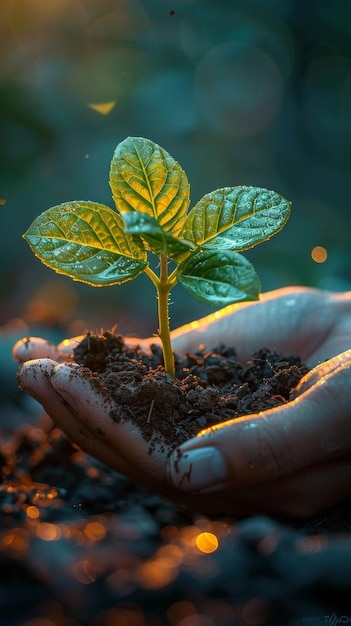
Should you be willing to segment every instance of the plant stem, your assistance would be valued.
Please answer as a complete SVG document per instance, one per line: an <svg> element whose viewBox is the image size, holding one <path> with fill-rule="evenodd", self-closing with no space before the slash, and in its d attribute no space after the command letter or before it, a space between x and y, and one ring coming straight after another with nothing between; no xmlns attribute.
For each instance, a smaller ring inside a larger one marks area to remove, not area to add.
<svg viewBox="0 0 351 626"><path fill-rule="evenodd" d="M160 277L158 286L156 286L158 294L158 311L159 333L162 345L165 370L173 377L175 376L175 369L174 358L170 336L169 313L169 294L172 286L173 286L168 277L168 260L166 255L160 255Z"/></svg>
<svg viewBox="0 0 351 626"><path fill-rule="evenodd" d="M148 265L144 271L153 283L157 291L158 307L158 333L161 340L165 370L174 378L175 374L175 369L174 358L170 336L169 313L169 295L171 290L175 285L177 281L175 272L168 276L168 259L167 255L160 255L160 276L158 277Z"/></svg>

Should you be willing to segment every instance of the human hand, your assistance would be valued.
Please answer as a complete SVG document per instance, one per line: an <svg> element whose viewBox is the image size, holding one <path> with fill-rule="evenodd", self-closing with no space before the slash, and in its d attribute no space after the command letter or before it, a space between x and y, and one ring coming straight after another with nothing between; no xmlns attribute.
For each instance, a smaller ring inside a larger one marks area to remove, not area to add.
<svg viewBox="0 0 351 626"><path fill-rule="evenodd" d="M239 359L244 360L263 344L281 352L299 354L313 370L301 381L291 402L258 415L245 416L206 430L173 451L161 444L151 455L140 431L132 422L114 423L110 416L113 405L97 381L80 366L70 363L58 364L57 360L69 356L71 342L66 342L65 350L48 345L48 351L40 353L40 344L31 343L16 345L15 355L21 362L34 356L49 357L27 362L20 368L19 381L21 388L37 398L57 424L84 450L146 487L204 513L221 513L239 516L260 512L301 517L307 516L350 495L351 454L351 384L351 294L334 294L312 289L289 288L264 294L259 302L234 305L173 332L173 347L179 353L195 350L200 343L206 343L209 347L225 340L236 347ZM155 338L142 341L144 347L155 342Z"/></svg>

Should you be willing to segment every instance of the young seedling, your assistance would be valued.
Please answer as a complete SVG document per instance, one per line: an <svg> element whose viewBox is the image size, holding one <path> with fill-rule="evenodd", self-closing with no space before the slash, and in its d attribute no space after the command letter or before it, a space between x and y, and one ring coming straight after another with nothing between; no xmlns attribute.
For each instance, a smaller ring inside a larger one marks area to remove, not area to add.
<svg viewBox="0 0 351 626"><path fill-rule="evenodd" d="M118 145L112 159L109 179L116 210L92 201L76 201L64 203L49 209L36 218L24 236L33 251L43 263L60 273L93 286L113 286L133 279L143 272L147 274L156 288L158 300L158 332L163 350L164 366L169 375L174 376L174 357L171 344L169 318L169 297L172 289L178 282L194 296L211 305L223 306L236 302L259 299L260 286L259 279L251 263L238 253L266 240L283 228L290 214L290 203L274 191L246 186L227 187L215 190L206 195L188 212L190 201L190 189L186 174L178 163L160 146L145 138L129 137ZM157 271L150 266L150 253L157 257Z"/></svg>

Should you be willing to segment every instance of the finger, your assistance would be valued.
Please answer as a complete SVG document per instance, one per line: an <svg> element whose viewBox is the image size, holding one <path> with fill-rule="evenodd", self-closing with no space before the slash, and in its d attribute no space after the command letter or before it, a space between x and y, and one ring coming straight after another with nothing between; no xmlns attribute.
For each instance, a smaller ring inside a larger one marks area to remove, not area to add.
<svg viewBox="0 0 351 626"><path fill-rule="evenodd" d="M74 350L84 338L86 335L81 335L72 338L66 339L60 343L57 347L57 360L60 362L68 362L74 360Z"/></svg>
<svg viewBox="0 0 351 626"><path fill-rule="evenodd" d="M331 459L350 455L351 441L351 422L350 418L351 394L351 351L345 354L332 360L328 371L298 397L285 405L256 415L235 419L204 431L178 448L172 453L169 463L169 474L171 482L184 492L198 492L212 487L219 490L269 482L278 478L292 475L304 468Z"/></svg>
<svg viewBox="0 0 351 626"><path fill-rule="evenodd" d="M246 302L230 305L210 315L181 327L172 332L173 347L180 354L196 350L200 344L204 344L210 349L226 340L236 348L238 359L243 362L250 358L253 352L262 346L262 338L271 349L288 354L292 353L300 357L312 367L322 360L335 356L348 345L351 325L349 321L351 305L351 294L336 294L316 289L295 287L290 287L264 293L258 302Z"/></svg>
<svg viewBox="0 0 351 626"><path fill-rule="evenodd" d="M85 337L82 335L65 340L56 346L56 345L49 341L39 337L25 337L21 339L14 345L12 353L14 359L20 363L23 363L30 360L50 358L58 362L71 361L74 357L74 350L83 339Z"/></svg>
<svg viewBox="0 0 351 626"><path fill-rule="evenodd" d="M304 359L307 355L306 347L310 348L311 342L310 333L307 341L305 328L309 329L308 319L312 308L314 313L314 332L313 341L319 341L318 326L315 316L316 309L329 311L329 307L321 307L327 297L326 293L315 289L303 288L286 288L262 294L258 302L244 302L230 305L199 320L190 323L175 330L172 334L174 348L180 353L197 349L199 344L204 343L209 349L222 342L224 337L230 339L230 344L236 347L239 360L244 361L248 359L257 348L261 347L263 336L267 345L272 349L289 352L293 346ZM325 323L320 318L324 337L325 329ZM301 318L305 319L305 324L301 325Z"/></svg>
<svg viewBox="0 0 351 626"><path fill-rule="evenodd" d="M291 477L284 478L265 484L235 489L231 488L215 491L210 490L192 494L192 497L184 493L184 500L190 509L198 513L209 515L229 515L239 518L250 515L267 514L286 518L305 519L310 517L317 513L349 498L351 494L350 480L351 464L350 460L346 459L317 465L302 471Z"/></svg>
<svg viewBox="0 0 351 626"><path fill-rule="evenodd" d="M19 384L21 389L28 393L40 403L48 414L54 421L65 433L70 440L74 442L86 452L91 455L109 465L119 472L128 476L131 471L130 465L116 455L112 453L108 446L102 442L91 436L90 430L86 428L84 422L65 398L58 393L51 384L53 375L57 366L56 362L50 359L41 359L31 361L22 365L18 375Z"/></svg>
<svg viewBox="0 0 351 626"><path fill-rule="evenodd" d="M351 497L351 486L350 482L351 468L351 459L341 459L335 461L323 463L305 469L291 477L280 479L268 485L256 486L250 493L251 501L256 504L261 511L271 514L280 515L297 518L307 518L322 510L330 507Z"/></svg>
<svg viewBox="0 0 351 626"><path fill-rule="evenodd" d="M327 379L333 381L333 376L342 371L345 371L351 368L351 350L347 350L342 352L335 357L328 360L318 365L311 370L302 378L297 386L293 391L291 395L292 400L298 397L315 386L324 384Z"/></svg>
<svg viewBox="0 0 351 626"><path fill-rule="evenodd" d="M15 343L12 353L14 359L20 363L23 363L27 361L42 358L48 358L56 360L57 354L57 348L52 342L38 337L24 337Z"/></svg>
<svg viewBox="0 0 351 626"><path fill-rule="evenodd" d="M165 469L165 461L168 450L162 437L154 437L150 442L145 439L139 427L129 419L125 419L120 413L115 403L111 400L110 393L99 377L93 375L90 370L75 364L61 364L55 368L51 378L51 384L56 391L69 405L73 410L76 421L83 425L91 440L98 442L110 450L109 459L102 459L111 465L111 456L122 459L129 465L128 475L140 484L154 482L160 485L166 480Z"/></svg>

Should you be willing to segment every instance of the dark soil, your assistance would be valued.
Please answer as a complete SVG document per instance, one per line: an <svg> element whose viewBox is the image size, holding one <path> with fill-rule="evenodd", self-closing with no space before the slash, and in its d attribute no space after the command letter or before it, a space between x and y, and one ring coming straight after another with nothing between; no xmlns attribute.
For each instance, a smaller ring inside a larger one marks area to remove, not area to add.
<svg viewBox="0 0 351 626"><path fill-rule="evenodd" d="M197 352L183 356L175 355L176 375L174 380L164 371L161 347L152 345L150 356L138 348L128 348L121 336L107 331L101 335L89 334L74 351L75 361L96 373L108 393L116 402L116 410L111 416L115 421L130 420L136 422L152 445L161 435L168 446L175 447L205 428L242 415L257 413L288 402L291 392L308 369L297 356L286 356L265 348L258 350L247 363L241 364L237 359L235 349L219 345L211 351L202 346Z"/></svg>
<svg viewBox="0 0 351 626"><path fill-rule="evenodd" d="M298 523L287 520L283 524L267 517L257 516L240 521L226 518L214 519L196 515L143 490L124 477L84 453L68 440L39 408L33 417L28 418L26 396L21 395L22 404L1 409L0 432L0 463L2 479L0 492L0 626L244 626L251 623L272 626L303 626L307 623L334 624L351 622L350 594L351 522L351 503L347 502ZM154 422L160 410L165 419L165 405L158 405L157 396L159 389L173 412L168 435L182 440L199 428L230 415L251 412L288 401L290 390L306 370L296 358L282 356L262 348L244 367L237 363L234 351L218 348L209 354L204 349L177 362L177 382L173 385L160 366L160 351L155 347L151 357L130 351L118 337L107 332L103 339L90 335L77 352L76 359L97 372L110 391L117 394L123 411L116 419L139 419L142 414ZM23 426L15 427L13 416L23 415ZM139 402L130 412L131 392ZM149 365L156 369L156 377L150 377ZM205 411L209 421L203 422ZM147 402L141 399L146 391Z"/></svg>

